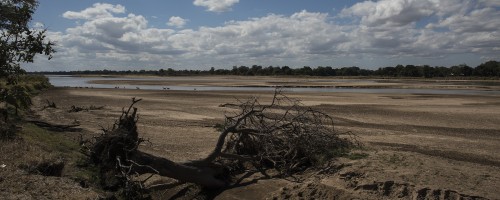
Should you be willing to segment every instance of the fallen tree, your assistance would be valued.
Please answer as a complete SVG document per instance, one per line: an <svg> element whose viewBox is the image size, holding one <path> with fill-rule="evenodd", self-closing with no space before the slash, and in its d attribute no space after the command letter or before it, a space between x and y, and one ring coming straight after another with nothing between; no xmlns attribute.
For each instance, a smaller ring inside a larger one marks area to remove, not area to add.
<svg viewBox="0 0 500 200"><path fill-rule="evenodd" d="M329 160L340 153L349 149L354 143L350 140L342 137L334 130L332 118L324 113L304 106L297 100L289 98L277 91L269 104L262 104L257 98L226 105L234 112L230 115L226 115L224 124L216 126L221 132L214 150L204 159L181 163L177 163L165 158L152 155L138 150L139 143L144 142L137 132L137 109L133 106L141 100L132 99L132 103L127 109L123 109L122 114L110 130L103 130L103 134L90 141L81 142L86 154L91 158L92 162L100 167L102 185L107 188L128 187L130 173L141 174L150 173L173 178L183 182L190 182L209 188L220 188L226 186L230 181L230 177L239 171L251 168L259 171L267 177L266 170L275 168L281 176L288 176Z"/></svg>

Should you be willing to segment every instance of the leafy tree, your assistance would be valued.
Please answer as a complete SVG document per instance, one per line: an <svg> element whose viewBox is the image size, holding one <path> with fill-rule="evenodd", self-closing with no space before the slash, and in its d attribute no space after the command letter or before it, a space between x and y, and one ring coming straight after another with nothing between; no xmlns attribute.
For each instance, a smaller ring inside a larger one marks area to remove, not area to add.
<svg viewBox="0 0 500 200"><path fill-rule="evenodd" d="M303 75L313 75L313 71L311 67L307 66L305 66L302 68L297 70L298 72L298 74Z"/></svg>
<svg viewBox="0 0 500 200"><path fill-rule="evenodd" d="M32 103L30 96L30 93L29 93L27 88L23 86L19 85L15 85L9 89L4 91L1 98L0 99L11 105L15 107L16 111L16 116L18 113L18 109L26 109L30 107Z"/></svg>
<svg viewBox="0 0 500 200"><path fill-rule="evenodd" d="M421 72L420 73L426 78L432 78L434 75L434 70L435 72L434 68L433 68L428 65L425 65L420 68Z"/></svg>
<svg viewBox="0 0 500 200"><path fill-rule="evenodd" d="M358 76L359 74L360 68L355 66L351 67L343 67L340 69L339 70L340 73L336 73L343 76Z"/></svg>
<svg viewBox="0 0 500 200"><path fill-rule="evenodd" d="M237 68L237 72L238 74L236 75L254 75L249 72L250 70L250 68L245 66L241 66Z"/></svg>
<svg viewBox="0 0 500 200"><path fill-rule="evenodd" d="M413 65L406 65L403 71L403 74L401 75L408 77L418 77L420 76L419 71L417 67Z"/></svg>
<svg viewBox="0 0 500 200"><path fill-rule="evenodd" d="M438 67L433 68L435 69L435 73L434 77L446 77L450 75L451 74L450 69L442 66Z"/></svg>
<svg viewBox="0 0 500 200"><path fill-rule="evenodd" d="M470 67L464 64L462 64L458 66L452 66L450 69L451 75L454 76L471 76L472 74L473 69Z"/></svg>
<svg viewBox="0 0 500 200"><path fill-rule="evenodd" d="M2 97L0 97L0 102L5 102L15 107L17 114L17 109L22 108L26 108L31 104L31 100L27 88L18 85L20 75L26 72L20 67L20 63L28 63L33 62L36 54L45 54L50 60L55 50L53 49L54 43L50 41L46 41L46 30L34 30L29 27L29 23L38 4L37 0L0 0L0 81L3 79L8 84L0 86L0 90Z"/></svg>
<svg viewBox="0 0 500 200"><path fill-rule="evenodd" d="M473 72L474 69L471 67L467 65L463 64L461 65L460 66L462 71L462 75L465 76L472 76Z"/></svg>
<svg viewBox="0 0 500 200"><path fill-rule="evenodd" d="M394 67L384 67L377 69L375 73L377 74L375 75L384 76L396 76L397 74L396 68Z"/></svg>
<svg viewBox="0 0 500 200"><path fill-rule="evenodd" d="M171 68L168 68L167 71L167 75L171 76L176 74L176 71Z"/></svg>
<svg viewBox="0 0 500 200"><path fill-rule="evenodd" d="M281 75L292 75L293 73L292 69L288 66L284 66L282 67L281 68Z"/></svg>
<svg viewBox="0 0 500 200"><path fill-rule="evenodd" d="M21 69L19 63L26 62L33 62L36 54L46 54L50 59L55 51L53 48L54 43L50 41L45 42L46 34L46 30L34 30L29 28L29 23L38 4L36 0L2 0L0 3L0 77L11 77L13 75L18 75L25 72Z"/></svg>
<svg viewBox="0 0 500 200"><path fill-rule="evenodd" d="M475 75L480 76L489 77L496 76L500 76L500 62L494 61L489 61L485 63L480 64L482 65L477 66L474 72Z"/></svg>

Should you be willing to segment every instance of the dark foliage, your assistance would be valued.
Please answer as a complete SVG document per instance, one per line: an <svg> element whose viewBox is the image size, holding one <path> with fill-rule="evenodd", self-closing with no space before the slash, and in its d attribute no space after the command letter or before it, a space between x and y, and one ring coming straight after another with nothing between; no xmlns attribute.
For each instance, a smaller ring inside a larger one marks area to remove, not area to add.
<svg viewBox="0 0 500 200"><path fill-rule="evenodd" d="M82 74L94 74L117 75L128 75L132 74L139 75L177 76L202 75L229 75L252 76L371 76L394 77L422 77L426 78L441 77L469 77L473 76L480 77L500 77L500 63L496 61L489 61L474 68L468 66L464 64L450 67L436 66L432 67L427 65L418 66L414 65L398 65L395 67L382 67L375 70L363 69L355 66L334 68L329 66L324 67L320 66L314 68L307 66L300 68L293 68L286 66L271 66L265 67L258 65L253 65L252 67L242 66L235 66L231 69L216 69L212 67L208 70L176 70L169 68L166 70L162 69L158 70L145 70L133 71L129 70L125 71L100 70L90 71L73 71L67 72L63 71L57 72L40 72L38 73L51 74L71 75Z"/></svg>
<svg viewBox="0 0 500 200"><path fill-rule="evenodd" d="M7 0L3 1L0 1L0 78L7 78L9 84L15 84L18 75L26 73L22 68L21 70L19 63L26 62L33 62L36 55L41 54L47 55L50 59L55 50L52 48L54 43L50 41L45 41L46 33L45 35L46 30L34 30L29 27L29 23L38 4L37 0Z"/></svg>

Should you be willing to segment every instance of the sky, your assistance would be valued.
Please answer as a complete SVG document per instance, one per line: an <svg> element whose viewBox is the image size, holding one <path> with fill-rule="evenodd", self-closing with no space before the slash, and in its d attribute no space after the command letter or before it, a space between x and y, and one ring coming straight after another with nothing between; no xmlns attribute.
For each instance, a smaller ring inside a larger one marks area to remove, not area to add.
<svg viewBox="0 0 500 200"><path fill-rule="evenodd" d="M380 0L376 1L350 0L335 1L331 0L147 0L91 0L69 1L39 0L40 4L35 13L31 24L34 29L47 29L47 38L56 42L57 52L50 61L39 55L34 63L23 65L29 71L114 70L198 69L207 71L211 67L229 69L233 66L252 65L270 66L311 67L322 66L343 67L356 66L367 69L373 69L401 64L440 66L450 66L464 64L474 67L489 60L500 60L500 0Z"/></svg>

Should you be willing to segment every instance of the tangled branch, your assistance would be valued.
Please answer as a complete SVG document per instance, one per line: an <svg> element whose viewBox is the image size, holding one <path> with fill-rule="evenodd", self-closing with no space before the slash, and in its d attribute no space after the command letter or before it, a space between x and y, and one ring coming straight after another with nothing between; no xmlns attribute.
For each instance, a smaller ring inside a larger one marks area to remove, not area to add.
<svg viewBox="0 0 500 200"><path fill-rule="evenodd" d="M274 95L271 103L267 104L262 103L256 98L234 104L240 111L226 118L222 133L216 148L206 161L219 157L224 160L237 160L243 162L249 162L255 167L262 171L268 168L274 168L278 170L284 175L289 175L325 161L347 150L353 143L347 139L341 138L334 128L333 120L328 114L306 107L297 100L287 97L278 90Z"/></svg>

